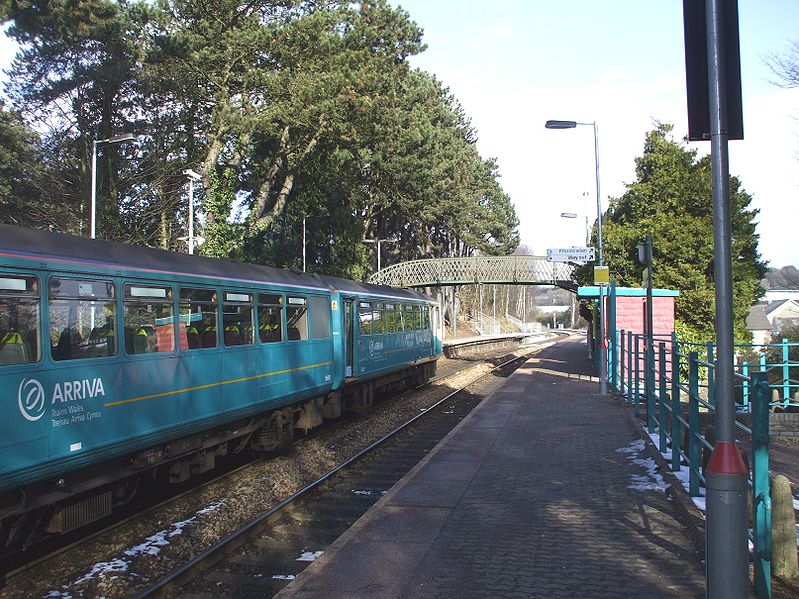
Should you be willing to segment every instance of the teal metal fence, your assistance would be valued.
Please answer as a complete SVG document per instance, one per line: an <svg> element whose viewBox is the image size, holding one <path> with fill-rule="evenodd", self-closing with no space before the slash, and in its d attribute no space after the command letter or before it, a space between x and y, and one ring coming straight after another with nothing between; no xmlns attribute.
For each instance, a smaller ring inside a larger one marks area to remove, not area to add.
<svg viewBox="0 0 799 599"><path fill-rule="evenodd" d="M704 469L713 447L714 437L709 426L715 409L715 348L713 344L698 345L679 341L674 334L670 336L655 335L649 344L645 335L610 329L613 350L608 354L614 362L609 368L609 388L624 396L638 414L645 405L647 431L657 437L660 452L670 456L670 467L673 472L687 473L688 491L692 497L702 497L704 493ZM771 506L769 490L769 414L775 410L799 410L799 360L791 361L792 354L799 351L799 345L784 341L779 344L737 346L737 355L747 355L750 361L741 359L736 366L736 428L751 439L751 471L749 483L752 495L752 534L756 595L761 598L771 598Z"/></svg>

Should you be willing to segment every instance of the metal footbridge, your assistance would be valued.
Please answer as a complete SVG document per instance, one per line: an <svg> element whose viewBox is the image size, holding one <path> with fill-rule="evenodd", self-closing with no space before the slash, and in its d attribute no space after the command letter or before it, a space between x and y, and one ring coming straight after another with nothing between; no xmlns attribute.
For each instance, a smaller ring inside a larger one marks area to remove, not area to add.
<svg viewBox="0 0 799 599"><path fill-rule="evenodd" d="M392 265L379 271L370 277L368 282L399 287L447 286L471 284L553 285L574 291L578 288L572 277L573 265L565 262L548 261L545 256L485 256L413 260Z"/></svg>

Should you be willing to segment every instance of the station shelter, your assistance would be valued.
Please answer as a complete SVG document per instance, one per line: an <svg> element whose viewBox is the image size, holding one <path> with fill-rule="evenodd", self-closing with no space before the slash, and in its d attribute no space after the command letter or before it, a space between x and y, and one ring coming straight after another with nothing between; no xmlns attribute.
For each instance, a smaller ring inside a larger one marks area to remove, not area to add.
<svg viewBox="0 0 799 599"><path fill-rule="evenodd" d="M607 347L609 384L617 389L617 378L622 358L618 347L622 344L621 334L646 335L647 290L642 288L617 287L615 281L602 287L602 296L604 303L605 334ZM675 328L675 304L679 291L666 289L652 289L653 329L652 333L655 339L671 338ZM593 302L593 320L589 329L588 345L598 371L599 348L598 329L598 306L600 294L600 286L578 287L578 299Z"/></svg>

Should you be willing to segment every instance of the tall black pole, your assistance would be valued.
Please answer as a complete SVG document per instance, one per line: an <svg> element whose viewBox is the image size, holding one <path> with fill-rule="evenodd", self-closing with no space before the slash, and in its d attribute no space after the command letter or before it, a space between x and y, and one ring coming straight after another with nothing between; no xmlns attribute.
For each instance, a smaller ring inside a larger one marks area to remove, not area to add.
<svg viewBox="0 0 799 599"><path fill-rule="evenodd" d="M715 282L717 355L715 373L716 412L715 419L717 441L706 470L707 534L707 596L711 599L744 599L749 597L747 527L746 509L747 470L737 449L734 434L733 305L729 187L728 141L723 28L724 0L706 0L706 18L711 146L714 239L714 274Z"/></svg>

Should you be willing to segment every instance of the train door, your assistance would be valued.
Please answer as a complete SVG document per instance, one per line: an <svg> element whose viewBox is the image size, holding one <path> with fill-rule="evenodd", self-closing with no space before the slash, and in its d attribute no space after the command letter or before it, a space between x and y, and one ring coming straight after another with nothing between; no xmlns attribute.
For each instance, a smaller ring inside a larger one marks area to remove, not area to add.
<svg viewBox="0 0 799 599"><path fill-rule="evenodd" d="M435 355L440 354L443 350L443 339L444 335L441 316L441 310L440 305L433 305L431 311L431 318L433 342L433 350Z"/></svg>
<svg viewBox="0 0 799 599"><path fill-rule="evenodd" d="M354 300L350 299L345 299L343 312L344 320L344 325L343 329L344 335L345 359L345 377L353 377L354 355L354 321Z"/></svg>

